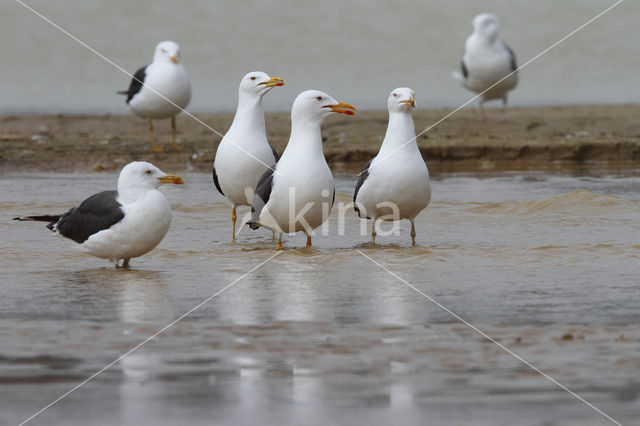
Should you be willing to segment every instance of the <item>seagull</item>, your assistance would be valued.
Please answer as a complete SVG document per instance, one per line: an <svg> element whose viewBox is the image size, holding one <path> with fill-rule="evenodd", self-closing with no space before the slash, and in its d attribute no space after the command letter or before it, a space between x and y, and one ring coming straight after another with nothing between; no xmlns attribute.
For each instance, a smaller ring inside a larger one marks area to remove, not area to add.
<svg viewBox="0 0 640 426"><path fill-rule="evenodd" d="M483 102L495 99L503 99L503 105L507 106L507 92L516 87L518 81L517 66L515 54L509 46L499 39L499 22L496 16L492 14L486 13L475 16L472 23L474 31L466 40L465 49L461 62L461 72L453 71L453 77L462 85L473 92L481 94L478 106L484 120ZM503 79L505 79L494 87L490 87Z"/></svg>
<svg viewBox="0 0 640 426"><path fill-rule="evenodd" d="M109 259L118 268L119 260L123 259L122 267L127 269L131 258L142 256L158 245L168 231L172 216L170 203L158 189L160 183L184 184L182 177L165 173L155 166L146 162L131 162L124 167L119 176L116 191L105 191L97 193L83 201L80 205L71 209L64 214L18 217L13 219L21 221L40 221L49 222L46 228L78 243L81 251L97 257Z"/></svg>
<svg viewBox="0 0 640 426"><path fill-rule="evenodd" d="M311 238L313 230L325 222L328 218L335 199L335 189L333 176L326 162L322 148L321 126L325 118L334 113L354 115L357 110L351 105L337 101L326 93L316 90L307 90L298 95L293 104L291 114L291 133L287 146L275 167L266 171L259 180L255 194L253 198L251 219L248 223L253 230L261 226L279 232L278 249L282 249L282 234L303 231L307 234L307 248L313 244Z"/></svg>
<svg viewBox="0 0 640 426"><path fill-rule="evenodd" d="M238 105L234 119L229 129L218 146L213 167L213 179L216 189L232 203L232 239L235 240L236 226L236 208L240 205L250 206L253 198L254 191L258 181L265 171L274 167L279 158L278 154L268 141L266 135L264 111L262 103L263 96L272 89L285 84L282 78L270 76L263 72L250 72L243 77L239 86Z"/></svg>
<svg viewBox="0 0 640 426"><path fill-rule="evenodd" d="M378 154L366 164L358 179L353 196L354 209L360 218L372 219L371 242L375 246L376 224L378 220L393 221L404 219L410 219L412 244L415 245L415 217L430 203L431 193L428 170L417 144L412 112L416 106L414 89L406 88L397 88L391 92L388 100L389 122L385 136Z"/></svg>
<svg viewBox="0 0 640 426"><path fill-rule="evenodd" d="M191 98L191 81L180 60L180 46L172 41L163 41L157 45L152 63L137 70L132 79L128 90L117 92L127 96L126 102L134 113L143 118L147 118L152 139L152 151L157 152L163 151L157 144L157 140L153 128L152 119L162 119L171 118L172 134L172 150L179 150L176 141L176 129L175 116L187 106Z"/></svg>

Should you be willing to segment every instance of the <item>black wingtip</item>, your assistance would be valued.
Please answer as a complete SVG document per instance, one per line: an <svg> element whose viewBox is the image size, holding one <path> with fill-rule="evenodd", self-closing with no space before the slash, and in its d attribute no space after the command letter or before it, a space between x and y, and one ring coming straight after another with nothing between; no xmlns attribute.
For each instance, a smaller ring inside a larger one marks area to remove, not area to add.
<svg viewBox="0 0 640 426"><path fill-rule="evenodd" d="M255 230L260 228L260 224L257 222L250 220L252 221L247 222L247 225L251 228L249 229Z"/></svg>
<svg viewBox="0 0 640 426"><path fill-rule="evenodd" d="M117 91L116 93L120 95L128 95L128 90L124 90L126 91Z"/></svg>

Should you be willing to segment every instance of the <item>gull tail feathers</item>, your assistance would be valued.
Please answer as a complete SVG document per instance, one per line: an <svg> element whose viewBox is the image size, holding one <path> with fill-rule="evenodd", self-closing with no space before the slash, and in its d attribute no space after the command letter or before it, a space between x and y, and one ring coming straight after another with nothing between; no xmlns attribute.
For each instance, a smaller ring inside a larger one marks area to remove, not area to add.
<svg viewBox="0 0 640 426"><path fill-rule="evenodd" d="M55 232L56 231L55 226L60 219L61 215L35 215L33 216L28 216L14 217L13 220L22 221L33 221L48 222L47 228Z"/></svg>

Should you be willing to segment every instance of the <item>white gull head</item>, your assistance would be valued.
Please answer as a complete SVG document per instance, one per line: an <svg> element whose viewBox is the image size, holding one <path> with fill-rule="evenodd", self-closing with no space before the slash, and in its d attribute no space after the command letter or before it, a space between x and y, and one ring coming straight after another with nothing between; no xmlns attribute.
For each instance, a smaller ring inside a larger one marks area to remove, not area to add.
<svg viewBox="0 0 640 426"><path fill-rule="evenodd" d="M349 104L339 102L329 95L321 91L315 90L308 90L299 94L296 98L293 104L291 114L292 123L302 120L312 122L317 122L321 123L325 117L334 113L339 113L349 115L355 115L356 111L355 107Z"/></svg>
<svg viewBox="0 0 640 426"><path fill-rule="evenodd" d="M415 95L415 91L412 89L404 87L400 87L393 90L389 96L388 101L388 109L389 113L398 112L406 112L411 113L416 106Z"/></svg>
<svg viewBox="0 0 640 426"><path fill-rule="evenodd" d="M120 173L118 180L118 194L126 202L136 199L142 194L150 190L156 189L163 183L183 184L184 180L180 176L167 174L152 164L151 163L139 161L130 163L125 166Z"/></svg>
<svg viewBox="0 0 640 426"><path fill-rule="evenodd" d="M180 46L176 43L172 41L163 41L156 46L153 61L155 63L169 63L178 64L180 61Z"/></svg>
<svg viewBox="0 0 640 426"><path fill-rule="evenodd" d="M499 23L498 19L494 14L488 13L478 14L473 20L472 23L475 33L490 42L492 42L496 40L499 34Z"/></svg>
<svg viewBox="0 0 640 426"><path fill-rule="evenodd" d="M282 78L276 77L271 77L266 73L258 71L254 71L246 74L242 79L239 86L239 96L241 97L261 98L274 87L282 86L285 84Z"/></svg>

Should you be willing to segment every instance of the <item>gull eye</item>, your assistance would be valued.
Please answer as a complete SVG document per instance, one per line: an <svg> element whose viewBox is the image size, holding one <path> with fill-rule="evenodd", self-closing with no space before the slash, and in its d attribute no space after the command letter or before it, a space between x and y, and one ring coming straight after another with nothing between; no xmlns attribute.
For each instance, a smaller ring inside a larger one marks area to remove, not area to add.
<svg viewBox="0 0 640 426"><path fill-rule="evenodd" d="M146 169L145 174L150 175L152 174L152 171L151 170L147 170Z"/></svg>
<svg viewBox="0 0 640 426"><path fill-rule="evenodd" d="M323 99L323 97L322 96L318 96L316 97L317 101L322 101Z"/></svg>
<svg viewBox="0 0 640 426"><path fill-rule="evenodd" d="M395 93L393 93L393 97L397 98L399 96Z"/></svg>
<svg viewBox="0 0 640 426"><path fill-rule="evenodd" d="M167 50L165 49L161 49L161 52L166 54L167 52Z"/></svg>
<svg viewBox="0 0 640 426"><path fill-rule="evenodd" d="M253 76L249 78L251 79L250 80L254 81L257 79L255 78L257 77Z"/></svg>

